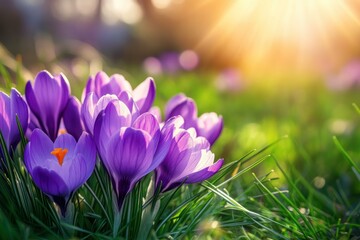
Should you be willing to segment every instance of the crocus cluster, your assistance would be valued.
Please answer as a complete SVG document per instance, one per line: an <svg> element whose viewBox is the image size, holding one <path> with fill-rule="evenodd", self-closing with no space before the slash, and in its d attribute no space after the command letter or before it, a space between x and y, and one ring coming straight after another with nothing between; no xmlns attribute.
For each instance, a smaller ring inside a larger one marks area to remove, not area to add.
<svg viewBox="0 0 360 240"><path fill-rule="evenodd" d="M81 102L71 94L69 82L63 74L53 76L46 71L40 71L32 84L30 80L26 85L24 99L14 88L9 98L4 92L0 96L0 128L9 149L14 149L20 140L19 131L16 124L17 115L23 130L28 132L29 142L26 147L24 157L25 165L35 184L59 206L63 215L71 197L78 188L86 182L94 170L97 154L111 180L113 189L117 199L117 207L121 208L125 198L138 182L149 173L154 172L156 188L163 193L181 185L200 182L213 176L222 166L223 159L216 161L210 147L220 135L223 125L222 117L214 113L206 113L198 117L195 102L182 94L173 97L165 107L165 121L161 122L160 111L152 106L155 98L155 81L149 77L134 89L122 75L116 74L109 77L106 73L100 72L89 78L83 93Z"/></svg>

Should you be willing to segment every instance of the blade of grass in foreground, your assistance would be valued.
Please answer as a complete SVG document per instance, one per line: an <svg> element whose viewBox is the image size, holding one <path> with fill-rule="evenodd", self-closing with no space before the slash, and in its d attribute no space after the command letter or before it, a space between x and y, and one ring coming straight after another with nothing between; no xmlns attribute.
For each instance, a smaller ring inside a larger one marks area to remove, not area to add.
<svg viewBox="0 0 360 240"><path fill-rule="evenodd" d="M360 181L360 169L350 156L346 151L338 140L335 136L333 136L333 140L337 148L339 149L351 166L355 174L359 181Z"/></svg>

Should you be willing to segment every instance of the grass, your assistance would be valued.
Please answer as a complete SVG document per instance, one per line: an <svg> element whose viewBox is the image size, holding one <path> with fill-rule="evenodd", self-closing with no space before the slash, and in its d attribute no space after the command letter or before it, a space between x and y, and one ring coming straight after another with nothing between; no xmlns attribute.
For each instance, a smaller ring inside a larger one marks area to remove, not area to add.
<svg viewBox="0 0 360 240"><path fill-rule="evenodd" d="M337 92L328 90L321 81L314 79L298 82L278 82L278 88L264 83L266 77L238 93L218 92L212 83L216 74L199 72L174 75L164 75L156 78L157 96L155 104L163 108L166 101L175 94L182 92L195 99L200 113L213 111L223 115L225 122L223 134L213 148L216 156L225 158L226 164L217 175L201 184L180 187L166 194L155 194L152 198L152 190L147 188L152 180L151 174L142 180L126 200L124 209L119 213L114 212L110 183L102 165L98 164L93 175L71 200L71 218L60 219L53 204L33 184L22 163L22 150L26 142L25 138L13 157L6 156L5 166L0 175L0 238L13 239L66 239L70 238L89 239L95 238L104 239L120 238L125 239L331 239L348 239L360 235L360 194L359 173L360 141L358 104L360 97L356 90ZM14 80L22 86L21 71L10 71L2 66L0 71L4 81L3 89L8 90ZM129 67L129 71L124 73L134 86L147 76L138 69ZM72 92L79 97L86 79L85 75L82 80L72 84ZM108 69L108 74L122 71L118 69ZM72 75L65 73L70 80Z"/></svg>

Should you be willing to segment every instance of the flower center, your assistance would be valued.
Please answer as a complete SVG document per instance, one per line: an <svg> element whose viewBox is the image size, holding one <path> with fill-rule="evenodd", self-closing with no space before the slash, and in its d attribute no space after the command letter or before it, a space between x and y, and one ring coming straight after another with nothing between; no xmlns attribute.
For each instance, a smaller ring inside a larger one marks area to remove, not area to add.
<svg viewBox="0 0 360 240"><path fill-rule="evenodd" d="M59 135L67 133L66 129L59 129Z"/></svg>
<svg viewBox="0 0 360 240"><path fill-rule="evenodd" d="M54 150L50 153L53 155L57 158L58 162L60 165L61 166L62 166L64 158L68 151L68 149L64 148L66 149L60 148L54 148Z"/></svg>

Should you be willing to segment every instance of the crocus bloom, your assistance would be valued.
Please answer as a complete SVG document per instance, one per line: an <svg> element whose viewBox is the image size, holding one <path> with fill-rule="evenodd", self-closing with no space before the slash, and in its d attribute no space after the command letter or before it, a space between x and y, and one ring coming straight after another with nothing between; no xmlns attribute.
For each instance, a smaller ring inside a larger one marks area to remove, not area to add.
<svg viewBox="0 0 360 240"><path fill-rule="evenodd" d="M8 150L15 149L20 140L20 134L16 120L16 116L18 116L19 122L25 134L28 124L28 108L26 103L23 99L21 95L16 89L12 89L10 95L10 96L0 91L0 130L2 134L6 144ZM2 154L0 149L0 159Z"/></svg>
<svg viewBox="0 0 360 240"><path fill-rule="evenodd" d="M51 74L46 71L42 71L37 74L34 83L33 87L30 81L26 84L25 93L26 100L28 104L30 109L37 121L39 125L35 127L41 128L52 140L55 140L58 134L58 131L63 112L68 102L70 95L70 89L68 81L64 75L62 74L53 77Z"/></svg>
<svg viewBox="0 0 360 240"><path fill-rule="evenodd" d="M113 188L117 196L118 206L120 210L125 197L134 187L137 182L143 177L155 169L163 159L169 146L169 141L166 141L166 137L161 134L159 124L155 116L149 113L145 113L141 115L134 121L131 120L132 116L124 103L120 101L115 101L109 103L103 112L97 117L94 128L94 137L101 159L109 174L113 184Z"/></svg>
<svg viewBox="0 0 360 240"><path fill-rule="evenodd" d="M221 133L223 128L223 118L215 113L205 113L198 117L197 116L197 108L195 103L193 99L187 97L183 94L178 94L169 100L165 108L165 116L166 120L174 116L181 115L184 119L184 129L194 128L198 136L202 136L206 138L212 146Z"/></svg>
<svg viewBox="0 0 360 240"><path fill-rule="evenodd" d="M167 131L166 128L172 128L171 132L173 135L170 145L170 147L163 161L155 170L156 182L156 186L163 192L170 190L179 186L182 184L189 184L203 181L213 176L220 169L223 164L223 158L214 163L214 155L210 150L210 143L203 137L196 137L196 133L194 129L190 128L186 130L182 128L184 122L183 117L179 116L170 119L165 125L162 131Z"/></svg>
<svg viewBox="0 0 360 240"><path fill-rule="evenodd" d="M121 92L126 91L131 95L139 109L140 113L143 113L148 111L152 105L155 97L155 84L153 78L148 78L145 80L133 90L129 82L121 75L115 74L109 77L106 73L102 72L98 72L94 77L90 77L84 90L83 99L87 96L88 93L93 92L97 95L98 99L99 98L104 95L109 94L113 94L120 97Z"/></svg>
<svg viewBox="0 0 360 240"><path fill-rule="evenodd" d="M62 215L65 216L67 205L71 196L81 185L85 183L92 173L94 169L96 160L96 146L88 133L83 132L77 143L71 134L63 134L58 136L54 142L40 129L35 129L31 135L30 140L25 149L24 159L25 165L35 184L60 207Z"/></svg>

